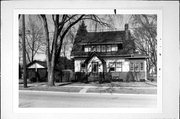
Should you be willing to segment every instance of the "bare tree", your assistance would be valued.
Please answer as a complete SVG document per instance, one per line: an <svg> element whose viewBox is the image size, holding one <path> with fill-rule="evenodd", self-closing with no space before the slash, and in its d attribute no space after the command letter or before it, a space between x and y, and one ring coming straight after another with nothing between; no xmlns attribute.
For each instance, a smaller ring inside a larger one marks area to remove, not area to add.
<svg viewBox="0 0 180 119"><path fill-rule="evenodd" d="M27 61L30 62L34 61L35 56L40 53L44 51L44 46L45 48L44 44L43 35L43 31L42 27L39 26L42 26L38 23L37 19L38 20L37 16L35 15L31 16L33 15L29 15L25 18L29 18L26 21L26 29L25 33L26 45L26 51ZM22 37L20 37L19 42L20 40L19 45L20 43L20 49L18 50L22 51ZM22 31L20 27L20 34L22 34Z"/></svg>
<svg viewBox="0 0 180 119"><path fill-rule="evenodd" d="M132 18L132 24L134 28L133 31L133 35L135 38L136 47L140 53L144 54L150 57L148 59L147 62L147 71L149 72L153 70L154 70L155 74L157 71L157 37L156 39L157 33L157 15L132 15L131 20Z"/></svg>
<svg viewBox="0 0 180 119"><path fill-rule="evenodd" d="M65 14L63 15L53 15L51 16L53 21L54 26L53 39L51 49L50 46L49 31L48 26L47 19L46 15L40 15L42 19L45 33L46 45L46 58L48 70L48 84L49 86L53 86L54 84L54 71L55 65L58 60L59 56L60 57L63 41L65 38L65 37L72 27L76 25L79 21L84 20L93 20L97 22L102 25L107 25L108 27L108 24L102 21L101 20L100 18L94 15L87 15L81 14L83 15L79 15L73 14L75 15L69 15Z"/></svg>

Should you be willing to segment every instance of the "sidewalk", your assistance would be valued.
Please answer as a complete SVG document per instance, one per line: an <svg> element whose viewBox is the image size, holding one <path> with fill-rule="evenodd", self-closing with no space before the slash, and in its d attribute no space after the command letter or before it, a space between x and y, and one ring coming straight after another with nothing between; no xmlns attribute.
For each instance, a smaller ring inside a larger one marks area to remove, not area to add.
<svg viewBox="0 0 180 119"><path fill-rule="evenodd" d="M142 86L130 86L128 83L128 87L122 87L124 86L119 87L115 86L108 86L103 84L101 85L93 86L95 85L90 85L82 84L80 85L76 84L76 85L69 83L56 83L56 86L52 87L48 87L45 83L32 83L27 85L30 87L26 88L23 88L22 84L20 84L19 89L22 90L26 90L43 91L49 91L62 92L66 92L71 93L69 92L83 94L90 93L103 94L101 93L120 94L157 94L157 87L155 86L146 86L148 87Z"/></svg>

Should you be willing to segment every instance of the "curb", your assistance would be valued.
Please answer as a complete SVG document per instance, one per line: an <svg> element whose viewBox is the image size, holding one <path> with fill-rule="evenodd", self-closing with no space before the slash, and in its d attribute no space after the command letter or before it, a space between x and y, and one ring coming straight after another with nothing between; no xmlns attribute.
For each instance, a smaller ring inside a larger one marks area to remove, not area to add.
<svg viewBox="0 0 180 119"><path fill-rule="evenodd" d="M156 89L158 87L111 87L114 88L123 88L128 89L128 88L141 89ZM105 87L91 86L63 86L66 87L75 87L88 88L104 88L102 89L107 88L112 88L110 87Z"/></svg>
<svg viewBox="0 0 180 119"><path fill-rule="evenodd" d="M112 95L117 96L128 96L126 95L133 96L157 96L157 94L130 94L116 93L86 93L72 92L63 92L49 91L43 91L29 90L19 90L19 92L33 93L31 92L36 93L47 93L62 94L68 94L83 95L105 95L114 96Z"/></svg>
<svg viewBox="0 0 180 119"><path fill-rule="evenodd" d="M150 82L145 82L145 83L150 85L157 86L157 84L154 84Z"/></svg>

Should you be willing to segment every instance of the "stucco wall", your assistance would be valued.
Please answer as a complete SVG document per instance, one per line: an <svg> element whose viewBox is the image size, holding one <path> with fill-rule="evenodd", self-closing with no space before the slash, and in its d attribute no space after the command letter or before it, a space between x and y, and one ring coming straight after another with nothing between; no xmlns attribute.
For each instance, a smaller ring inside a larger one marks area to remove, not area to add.
<svg viewBox="0 0 180 119"><path fill-rule="evenodd" d="M80 72L81 67L80 69L81 66L81 63L85 61L81 59L76 59L74 63L74 68L75 72Z"/></svg>

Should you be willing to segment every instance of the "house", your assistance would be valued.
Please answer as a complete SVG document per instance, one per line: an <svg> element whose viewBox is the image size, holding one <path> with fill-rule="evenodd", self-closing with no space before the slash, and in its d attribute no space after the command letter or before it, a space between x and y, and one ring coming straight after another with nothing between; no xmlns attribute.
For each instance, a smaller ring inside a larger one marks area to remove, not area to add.
<svg viewBox="0 0 180 119"><path fill-rule="evenodd" d="M34 61L28 64L27 67L28 77L31 81L35 82L36 81L47 81L47 77L46 79L47 75L47 66L45 60L44 62L42 61L34 60Z"/></svg>
<svg viewBox="0 0 180 119"><path fill-rule="evenodd" d="M135 45L133 37L132 37L129 29L128 28L128 24L125 24L125 29L122 31L116 31L94 32L88 32L82 37L80 42L76 42L76 38L75 41L71 54L72 58L74 58L74 69L75 73L83 72L89 76L87 77L96 77L100 75L98 74L110 73L110 74L113 80L114 79L124 81L129 81L134 80L136 81L147 80L146 63L147 56L142 54L136 53L135 52ZM90 80L94 80L91 78L87 79Z"/></svg>

